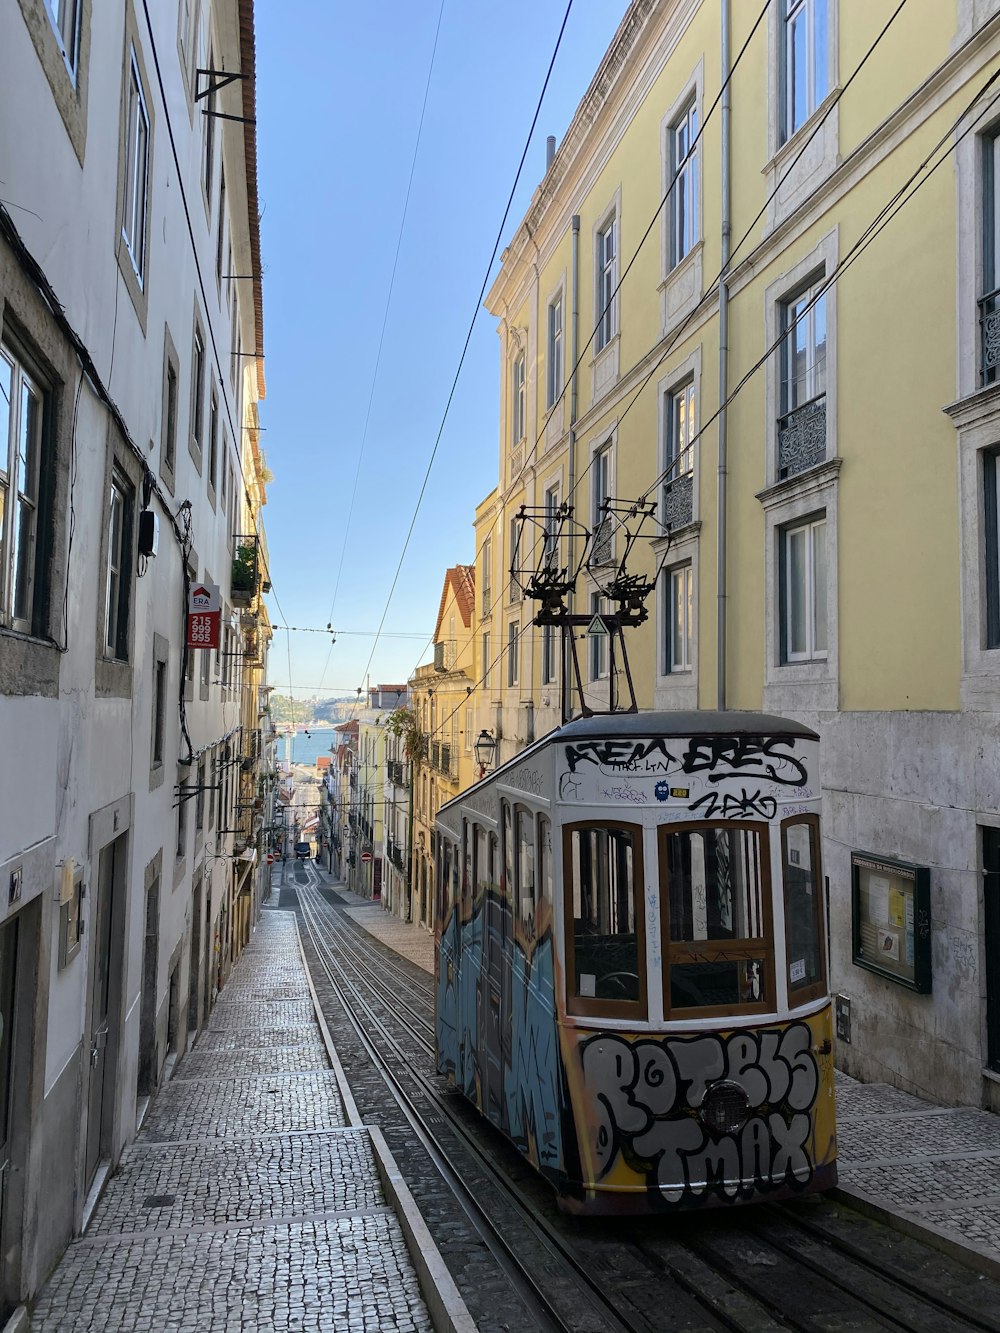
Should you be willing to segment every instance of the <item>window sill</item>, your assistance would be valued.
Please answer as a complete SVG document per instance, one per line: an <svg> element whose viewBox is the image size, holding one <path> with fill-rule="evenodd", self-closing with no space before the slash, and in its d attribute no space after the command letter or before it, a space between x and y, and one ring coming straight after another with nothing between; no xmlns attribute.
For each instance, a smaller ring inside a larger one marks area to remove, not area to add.
<svg viewBox="0 0 1000 1333"><path fill-rule="evenodd" d="M775 173L780 174L810 136L816 125L825 116L829 109L840 96L843 89L837 84L817 106L802 125L788 138L783 141L763 168L761 174Z"/></svg>
<svg viewBox="0 0 1000 1333"><path fill-rule="evenodd" d="M666 275L658 288L661 299L661 328L665 337L698 306L704 294L703 267L704 241L699 239L688 252Z"/></svg>
<svg viewBox="0 0 1000 1333"><path fill-rule="evenodd" d="M754 494L766 512L781 505L801 499L814 494L818 494L837 483L843 460L838 456L775 483Z"/></svg>

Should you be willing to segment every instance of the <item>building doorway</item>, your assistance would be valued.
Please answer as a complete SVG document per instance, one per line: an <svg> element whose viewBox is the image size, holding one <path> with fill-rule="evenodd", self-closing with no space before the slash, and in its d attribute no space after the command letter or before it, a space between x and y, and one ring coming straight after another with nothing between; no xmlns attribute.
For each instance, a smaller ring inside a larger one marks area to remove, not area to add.
<svg viewBox="0 0 1000 1333"><path fill-rule="evenodd" d="M122 957L113 958L114 943L121 930L115 926L120 920L126 869L127 835L123 834L103 849L99 857L91 950L90 995L90 1034L88 1112L85 1169L85 1192L90 1193L100 1162L111 1154L118 1047L117 1021L111 1022L118 1011Z"/></svg>
<svg viewBox="0 0 1000 1333"><path fill-rule="evenodd" d="M15 917L0 929L0 1253L6 1258L14 1247L9 1244L7 1233L11 1223L8 1201L12 1160L11 1146L13 1123L12 1111L13 1063L15 1040L15 1008L19 920ZM3 1296L0 1300L0 1321L5 1321L14 1311L6 1299L7 1290L11 1285L4 1262Z"/></svg>
<svg viewBox="0 0 1000 1333"><path fill-rule="evenodd" d="M159 938L159 877L156 877L146 891L145 922L137 1084L137 1096L139 1100L148 1099L156 1089L158 1075L155 1025Z"/></svg>
<svg viewBox="0 0 1000 1333"><path fill-rule="evenodd" d="M989 1069L1000 1072L1000 829L985 826L982 830L983 850L984 941L985 958L987 1065Z"/></svg>
<svg viewBox="0 0 1000 1333"><path fill-rule="evenodd" d="M202 919L201 914L202 884L199 880L193 891L189 967L188 1047L199 1031L199 1008L201 948L201 933Z"/></svg>

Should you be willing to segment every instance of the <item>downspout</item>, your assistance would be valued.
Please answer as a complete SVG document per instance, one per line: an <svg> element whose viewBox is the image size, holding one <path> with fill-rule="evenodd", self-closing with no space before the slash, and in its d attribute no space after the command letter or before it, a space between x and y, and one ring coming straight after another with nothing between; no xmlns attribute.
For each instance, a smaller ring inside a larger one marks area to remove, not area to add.
<svg viewBox="0 0 1000 1333"><path fill-rule="evenodd" d="M568 481L567 500L571 502L576 488L576 424L578 405L578 385L576 369L578 356L578 299L580 215L573 215L571 219L572 239L572 304L570 338L570 363L571 369L569 429L568 434ZM569 719L572 660L572 643L564 638L561 686L562 707L561 711L563 724ZM568 567L572 569L575 559L575 542L572 534L568 540ZM568 611L572 614L574 606L574 591L571 587L568 596Z"/></svg>
<svg viewBox="0 0 1000 1333"><path fill-rule="evenodd" d="M727 502L728 416L726 403L728 394L729 316L728 268L731 250L731 170L730 123L731 119L730 74L730 46L731 0L721 0L721 75L723 86L720 109L722 177L721 184L721 259L719 289L719 396L718 441L717 540L717 682L716 705L719 711L726 710L727 650Z"/></svg>

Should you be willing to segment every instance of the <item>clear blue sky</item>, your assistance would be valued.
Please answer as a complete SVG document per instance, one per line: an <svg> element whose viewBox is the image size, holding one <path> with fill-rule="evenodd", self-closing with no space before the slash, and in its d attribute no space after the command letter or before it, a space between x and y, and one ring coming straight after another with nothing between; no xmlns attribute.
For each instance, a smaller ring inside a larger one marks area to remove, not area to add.
<svg viewBox="0 0 1000 1333"><path fill-rule="evenodd" d="M440 0L393 0L381 5L332 3L328 0L262 0L256 5L258 150L262 227L266 400L261 407L265 452L274 477L264 514L275 597L268 600L273 621L322 628L333 615L337 645L321 634L275 632L269 682L298 694L351 694L362 681L374 638L347 632L377 630L494 241L566 7L566 0L446 0L346 549L344 540ZM474 507L497 484L499 348L494 319L481 310L385 627L386 635L376 647L371 682L405 680L427 654L446 567L474 560ZM562 137L625 11L627 0L575 0L504 236L509 241L544 171L545 135Z"/></svg>

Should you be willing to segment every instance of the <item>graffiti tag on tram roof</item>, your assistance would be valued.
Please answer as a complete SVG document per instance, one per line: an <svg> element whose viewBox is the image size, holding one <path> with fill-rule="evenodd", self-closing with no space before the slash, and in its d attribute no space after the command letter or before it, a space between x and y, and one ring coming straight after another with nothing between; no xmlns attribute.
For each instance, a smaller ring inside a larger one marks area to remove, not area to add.
<svg viewBox="0 0 1000 1333"><path fill-rule="evenodd" d="M571 774L590 764L606 774L627 773L667 776L675 774L704 774L709 782L719 782L735 775L762 778L783 786L802 787L807 781L806 765L794 752L792 739L784 737L717 736L670 743L665 739L579 741L565 746L565 759Z"/></svg>

